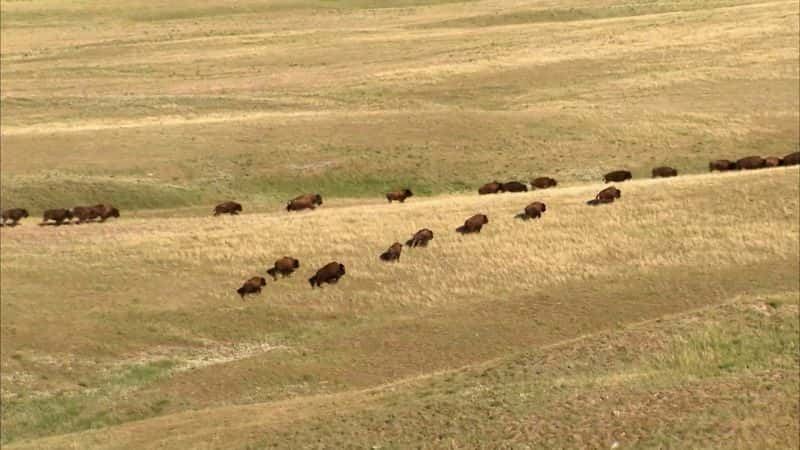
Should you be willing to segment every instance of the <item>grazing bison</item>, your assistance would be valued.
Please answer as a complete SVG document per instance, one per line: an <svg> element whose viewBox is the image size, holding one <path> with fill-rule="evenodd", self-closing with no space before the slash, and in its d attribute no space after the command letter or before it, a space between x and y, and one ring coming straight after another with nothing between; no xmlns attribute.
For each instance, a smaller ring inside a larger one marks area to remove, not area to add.
<svg viewBox="0 0 800 450"><path fill-rule="evenodd" d="M71 211L67 209L52 209L44 211L43 218L42 225L46 224L50 220L54 221L56 225L61 225L65 221L69 222L73 217Z"/></svg>
<svg viewBox="0 0 800 450"><path fill-rule="evenodd" d="M599 192L594 199L588 201L587 204L594 206L601 204L612 203L617 198L621 198L621 191L613 186L612 186Z"/></svg>
<svg viewBox="0 0 800 450"><path fill-rule="evenodd" d="M478 191L480 195L490 194L494 194L498 193L503 192L503 185L497 181L493 181L484 185L480 187Z"/></svg>
<svg viewBox="0 0 800 450"><path fill-rule="evenodd" d="M516 217L525 220L540 218L542 213L546 211L546 206L544 203L536 201L531 203L525 208L523 213L518 214Z"/></svg>
<svg viewBox="0 0 800 450"><path fill-rule="evenodd" d="M709 163L709 171L712 172L715 170L720 171L724 171L735 170L735 163L729 160L714 160Z"/></svg>
<svg viewBox="0 0 800 450"><path fill-rule="evenodd" d="M317 271L315 275L308 280L308 281L312 288L320 286L324 283L335 284L341 277L345 275L345 266L337 262L331 262L326 265Z"/></svg>
<svg viewBox="0 0 800 450"><path fill-rule="evenodd" d="M399 242L395 242L384 252L379 256L381 260L389 262L394 262L399 260L402 250L402 246Z"/></svg>
<svg viewBox="0 0 800 450"><path fill-rule="evenodd" d="M622 182L626 180L632 179L632 175L630 171L626 170L617 170L608 173L604 175L603 179L605 183L612 182Z"/></svg>
<svg viewBox="0 0 800 450"><path fill-rule="evenodd" d="M98 204L93 207L99 218L101 222L103 222L112 217L119 218L120 214L118 209L110 205Z"/></svg>
<svg viewBox="0 0 800 450"><path fill-rule="evenodd" d="M275 261L274 266L266 271L275 281L277 278L278 273L283 277L289 276L291 274L299 267L299 260L291 257L285 256Z"/></svg>
<svg viewBox="0 0 800 450"><path fill-rule="evenodd" d="M252 277L246 281L238 290L237 288L237 292L241 297L243 301L246 294L260 294L262 287L266 285L266 279L262 277Z"/></svg>
<svg viewBox="0 0 800 450"><path fill-rule="evenodd" d="M242 205L236 202L232 201L227 201L215 206L214 210L213 215L216 216L223 214L237 215L238 213L242 211Z"/></svg>
<svg viewBox="0 0 800 450"><path fill-rule="evenodd" d="M557 186L557 182L555 179L548 177L539 177L531 181L532 188L537 189L544 189Z"/></svg>
<svg viewBox="0 0 800 450"><path fill-rule="evenodd" d="M678 175L677 170L671 167L666 166L656 167L656 168L652 169L652 178L663 177L673 177Z"/></svg>
<svg viewBox="0 0 800 450"><path fill-rule="evenodd" d="M734 164L734 168L740 170L749 170L761 168L765 166L765 160L759 156L747 156L749 157L742 158L738 160Z"/></svg>
<svg viewBox="0 0 800 450"><path fill-rule="evenodd" d="M304 194L293 199L288 202L286 209L288 211L297 211L305 209L315 209L316 206L322 205L322 197L318 194Z"/></svg>
<svg viewBox="0 0 800 450"><path fill-rule="evenodd" d="M782 165L782 161L781 158L775 157L768 157L764 158L765 163L764 166L767 167L776 167Z"/></svg>
<svg viewBox="0 0 800 450"><path fill-rule="evenodd" d="M18 208L10 208L2 211L2 224L5 225L8 221L10 226L17 226L18 221L29 216L29 215L26 209Z"/></svg>
<svg viewBox="0 0 800 450"><path fill-rule="evenodd" d="M73 217L77 219L77 224L79 224L93 220L99 217L98 211L92 206L77 206L72 209L71 213Z"/></svg>
<svg viewBox="0 0 800 450"><path fill-rule="evenodd" d="M502 190L505 192L527 192L528 190L527 186L521 182L515 181L511 181L502 184Z"/></svg>
<svg viewBox="0 0 800 450"><path fill-rule="evenodd" d="M462 234L473 233L479 233L484 225L488 223L489 221L487 216L483 214L476 214L465 221L464 225L457 228L456 231Z"/></svg>
<svg viewBox="0 0 800 450"><path fill-rule="evenodd" d="M800 152L795 152L784 156L782 159L782 163L781 165L785 166L796 165L800 165Z"/></svg>
<svg viewBox="0 0 800 450"><path fill-rule="evenodd" d="M406 241L406 246L413 247L421 246L422 247L427 247L429 241L433 239L433 232L428 229L421 229L416 232L410 240Z"/></svg>
<svg viewBox="0 0 800 450"><path fill-rule="evenodd" d="M621 191L614 186L610 186L602 190L596 195L595 199L605 198L609 197L613 199L621 197Z"/></svg>
<svg viewBox="0 0 800 450"><path fill-rule="evenodd" d="M406 198L413 196L412 190L407 189L402 190L390 192L385 195L389 203L393 201L398 201L402 203L404 202Z"/></svg>

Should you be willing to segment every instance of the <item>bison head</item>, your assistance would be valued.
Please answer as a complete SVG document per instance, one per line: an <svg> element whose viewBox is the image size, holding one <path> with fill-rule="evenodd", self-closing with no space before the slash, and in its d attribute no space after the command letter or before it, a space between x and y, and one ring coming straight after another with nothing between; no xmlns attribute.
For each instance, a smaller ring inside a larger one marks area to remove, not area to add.
<svg viewBox="0 0 800 450"><path fill-rule="evenodd" d="M410 197L414 195L410 189L404 189L404 191L403 192L406 197Z"/></svg>

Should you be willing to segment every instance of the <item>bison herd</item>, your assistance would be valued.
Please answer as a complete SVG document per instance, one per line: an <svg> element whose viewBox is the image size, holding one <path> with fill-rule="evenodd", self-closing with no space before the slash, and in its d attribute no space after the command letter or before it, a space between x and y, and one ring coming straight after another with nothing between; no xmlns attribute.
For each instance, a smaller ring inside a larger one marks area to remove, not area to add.
<svg viewBox="0 0 800 450"><path fill-rule="evenodd" d="M800 152L796 152L786 155L782 158L771 156L767 157L755 156L750 156L733 161L724 159L711 161L709 164L709 171L716 171L747 170L783 166L800 165Z"/></svg>
<svg viewBox="0 0 800 450"><path fill-rule="evenodd" d="M50 209L45 211L40 225L74 223L78 224L95 221L103 222L112 217L120 217L119 210L111 205L99 204L91 206L77 206L71 209ZM709 171L747 170L770 167L800 165L800 152L794 152L782 158L751 156L732 161L728 160L716 160L709 163ZM335 284L346 273L344 264L334 261L320 268L308 281L312 288L320 287L324 284ZM481 195L509 192L528 192L528 185L518 181L499 182L495 180L480 187L477 192ZM275 282L280 277L287 277L301 267L298 259L286 256L275 261L273 266L266 271ZM289 200L286 206L286 211L312 210L324 203L319 193L308 193ZM490 220L485 214L475 214L454 230L462 234L479 233ZM612 185L598 192L595 197L585 203L593 206L612 203L621 197L621 190ZM247 294L259 294L268 281L263 277L251 277L236 292L244 299ZM547 209L544 203L535 200L514 217L524 220L539 219ZM404 243L408 248L427 247L434 235L430 229L422 228ZM29 216L28 210L20 208L2 210L2 226L15 226L20 220ZM236 215L243 211L242 205L233 201L228 201L215 206L213 216L224 214ZM379 255L380 261L395 262L399 260L404 246L395 241L388 249ZM603 182L623 182L633 178L629 170L616 170L603 175ZM402 203L414 194L408 188L386 193L385 197L389 203L397 201ZM545 189L557 186L557 181L549 177L538 177L530 181L531 189ZM673 167L661 166L652 169L652 177L673 177L679 174Z"/></svg>
<svg viewBox="0 0 800 450"><path fill-rule="evenodd" d="M44 211L42 221L39 225L43 226L50 224L58 226L67 223L72 223L73 218L76 224L80 224L95 221L104 222L110 218L119 218L120 214L118 209L112 206L103 204L98 204L91 206L77 206L71 209L57 208ZM19 220L30 216L27 209L17 208L2 210L2 224L5 226L16 226Z"/></svg>

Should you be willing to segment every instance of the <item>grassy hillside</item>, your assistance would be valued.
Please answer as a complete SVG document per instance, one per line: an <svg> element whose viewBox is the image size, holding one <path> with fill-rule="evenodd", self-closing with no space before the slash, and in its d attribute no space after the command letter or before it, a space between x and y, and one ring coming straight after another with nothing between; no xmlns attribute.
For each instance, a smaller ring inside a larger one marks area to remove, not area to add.
<svg viewBox="0 0 800 450"><path fill-rule="evenodd" d="M331 202L310 213L271 212L230 217L127 218L103 224L41 228L30 222L2 232L0 345L2 352L2 443L33 447L251 447L307 445L407 447L417 445L472 447L482 439L516 444L542 442L554 447L609 446L615 441L627 446L793 447L797 442L799 253L800 249L800 173L794 168L625 182L621 201L595 208L583 203L602 187L599 183L522 194L445 196L400 204ZM287 279L268 283L263 294L242 302L233 292L244 278L264 273L268 264L286 254L301 259L300 272ZM382 264L376 256L395 240L403 240L420 227L436 232L430 248L407 250L397 265ZM337 285L311 291L305 279L331 259L345 263L348 273ZM468 215L485 212L491 221L480 235L460 236L453 231ZM543 219L526 223L512 217L534 198L548 203Z"/></svg>
<svg viewBox="0 0 800 450"><path fill-rule="evenodd" d="M22 206L32 210L104 201L129 209L207 206L230 196L270 207L299 192L315 190L328 197L373 197L386 189L410 185L422 195L471 189L488 180L552 175L568 185L597 180L606 170L626 167L642 177L655 165L672 164L685 173L704 172L710 159L758 154L780 156L796 150L800 139L797 1L662 0L658 1L473 1L362 0L240 1L175 1L156 7L150 2L23 2L2 0L2 112L1 199L3 207Z"/></svg>

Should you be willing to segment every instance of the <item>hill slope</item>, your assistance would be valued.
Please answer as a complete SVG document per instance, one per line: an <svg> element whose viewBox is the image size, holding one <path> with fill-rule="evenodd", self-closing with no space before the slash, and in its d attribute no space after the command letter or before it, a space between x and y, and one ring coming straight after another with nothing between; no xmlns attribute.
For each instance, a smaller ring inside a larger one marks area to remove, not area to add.
<svg viewBox="0 0 800 450"><path fill-rule="evenodd" d="M31 222L2 231L1 340L3 379L2 439L4 444L103 446L156 445L257 446L322 439L362 446L370 442L409 445L442 437L465 447L482 438L517 442L544 439L556 446L583 442L607 445L610 439L656 446L676 439L713 444L715 436L731 432L736 446L791 444L797 417L796 334L800 240L800 177L797 167L622 183L622 200L596 208L584 204L602 185L583 185L522 194L446 196L397 204L352 205L334 200L311 213L270 212L231 217L125 218L103 224L39 228ZM300 258L302 268L290 278L268 283L263 294L242 302L233 292L244 278L259 274L283 254ZM382 264L376 256L397 239L402 241L423 226L436 233L430 248L406 250L396 265ZM337 285L311 291L305 279L330 259L344 262L348 273ZM461 236L453 231L468 215L486 212L491 221L479 235ZM545 201L549 207L542 220L523 222L512 217L533 199ZM670 315L703 310L662 324L629 325ZM105 430L38 441L34 439L91 429ZM547 347L589 334L596 337L557 348ZM659 423L642 411L651 404L665 420ZM417 417L433 407L430 427L423 427ZM554 422L562 413L575 428L565 431ZM606 435L609 419L627 434ZM757 434L750 426L777 424L767 433ZM601 386L614 401L593 397ZM531 419L551 425L530 428Z"/></svg>
<svg viewBox="0 0 800 450"><path fill-rule="evenodd" d="M274 204L303 191L319 191L328 197L370 197L387 189L412 185L419 194L471 190L487 180L551 175L568 184L597 180L603 172L627 166L638 176L661 164L673 165L684 173L705 172L709 160L758 154L780 156L796 150L799 142L798 2L737 0L586 1L296 1L176 1L154 8L152 2L103 0L65 5L57 1L16 2L2 1L2 204L37 210L103 201L129 209L208 205L229 197Z"/></svg>

